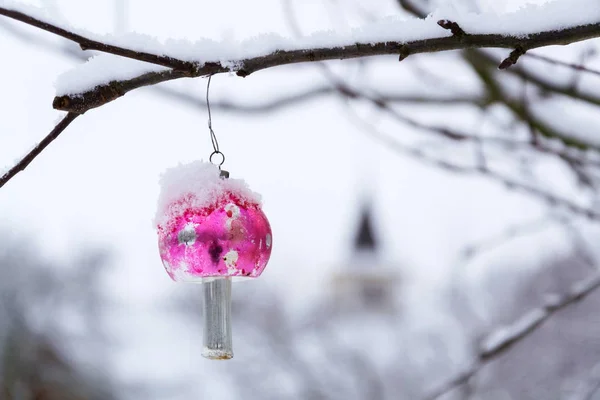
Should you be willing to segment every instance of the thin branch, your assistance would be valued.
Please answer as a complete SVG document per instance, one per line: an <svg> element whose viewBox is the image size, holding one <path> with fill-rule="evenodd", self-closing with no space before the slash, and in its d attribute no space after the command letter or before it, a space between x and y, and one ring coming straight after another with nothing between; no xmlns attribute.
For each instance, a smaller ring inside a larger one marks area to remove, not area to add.
<svg viewBox="0 0 600 400"><path fill-rule="evenodd" d="M511 226L499 233L478 242L469 244L462 249L460 257L460 261L464 263L468 262L480 254L504 245L511 241L523 236L527 236L531 234L541 231L551 224L555 222L554 218L550 215L537 218L515 225Z"/></svg>
<svg viewBox="0 0 600 400"><path fill-rule="evenodd" d="M55 97L53 101L53 107L58 110L66 111L78 114L82 114L91 109L101 106L119 98L132 90L151 85L172 80L191 76L188 71L178 70L175 69L156 72L147 73L129 80L116 81L112 81L107 84L98 86L96 88L81 95L68 95Z"/></svg>
<svg viewBox="0 0 600 400"><path fill-rule="evenodd" d="M397 0L399 4L400 7L405 10L409 13L416 17L424 19L427 16L427 12L421 9L412 2L412 0Z"/></svg>
<svg viewBox="0 0 600 400"><path fill-rule="evenodd" d="M405 145L387 135L380 132L374 127L365 121L350 107L348 107L348 116L359 125L374 138L385 145L386 149L416 158L425 163L452 172L467 175L479 175L500 183L512 190L517 190L547 202L550 206L559 206L564 208L574 214L593 220L600 220L600 213L593 209L587 208L569 200L546 191L540 188L512 178L502 174L486 166L474 166L454 164L447 160L429 155L420 148ZM422 129L428 129L424 125ZM435 129L431 132L437 133Z"/></svg>
<svg viewBox="0 0 600 400"><path fill-rule="evenodd" d="M527 109L521 102L514 99L506 92L500 82L495 79L494 73L489 67L491 61L488 55L484 51L468 50L464 52L463 56L473 69L487 89L490 96L503 104L521 120L531 125L538 132L543 136L550 138L555 138L561 140L566 146L582 149L594 149L599 150L600 148L589 143L579 139L574 135L566 133L557 129L536 116ZM517 72L512 70L510 72L522 77L528 81L531 81L541 87L544 81L537 82L534 76L519 68Z"/></svg>
<svg viewBox="0 0 600 400"><path fill-rule="evenodd" d="M526 49L519 45L510 53L508 57L503 60L498 67L500 70L506 69L513 65L515 65L520 57L525 54L526 50Z"/></svg>
<svg viewBox="0 0 600 400"><path fill-rule="evenodd" d="M478 143L488 142L495 143L516 148L521 148L557 157L573 168L573 164L579 165L582 161L564 150L547 147L542 142L532 143L529 141L519 141L501 137L482 137L464 134L446 127L424 124L416 120L410 118L400 113L390 106L390 98L383 96L370 96L360 92L352 88L340 81L332 78L335 89L342 95L350 99L360 99L368 101L384 111L389 115L400 122L418 129L425 130L439 135L448 139L459 141L474 141ZM484 105L489 104L491 100L483 98L478 104L476 100L468 103L476 105ZM531 121L534 121L536 126L541 126L541 122L530 116ZM598 166L599 162L590 161L586 164ZM486 170L485 164L479 169ZM503 103L508 103L507 99L503 98ZM555 134L556 137L562 137L558 134Z"/></svg>
<svg viewBox="0 0 600 400"><path fill-rule="evenodd" d="M557 65L592 74L600 77L600 71L588 68L580 64L576 64L562 61L547 57L539 54L531 53L526 53L527 57L543 61L550 64Z"/></svg>
<svg viewBox="0 0 600 400"><path fill-rule="evenodd" d="M273 112L305 102L316 100L335 94L339 94L344 96L353 97L354 93L347 93L329 85L325 85L291 93L284 93L260 103L254 102L229 101L225 100L217 101L211 101L211 108L248 114ZM378 94L375 98L377 102L383 103L406 104L432 104L452 106L465 105L485 106L490 102L484 97L475 95L471 96L465 95L459 95L455 96L449 95L432 96L393 94ZM200 96L167 87L156 86L156 90L165 95L193 107L207 108L205 100Z"/></svg>
<svg viewBox="0 0 600 400"><path fill-rule="evenodd" d="M467 33L455 22L448 20L443 19L445 20L439 20L437 23L439 26L445 29L450 30L453 35L461 37L467 35Z"/></svg>
<svg viewBox="0 0 600 400"><path fill-rule="evenodd" d="M507 73L517 76L521 78L545 91L561 95L586 102L593 105L600 106L600 97L592 93L584 93L578 90L574 87L570 85L557 83L544 79L537 74L533 73L529 68L521 67L507 69ZM491 65L495 65L495 59L483 51L471 51L467 56L469 62L479 61Z"/></svg>
<svg viewBox="0 0 600 400"><path fill-rule="evenodd" d="M15 22L8 20L0 20L0 28L6 31L27 45L32 45L38 47L43 50L58 54L79 62L85 62L93 53L87 53L79 48L76 43L68 42L60 42L54 41L42 36L25 31L25 27L17 27Z"/></svg>
<svg viewBox="0 0 600 400"><path fill-rule="evenodd" d="M550 300L538 308L525 315L511 326L488 336L489 346L480 349L476 360L472 366L445 383L425 397L426 400L435 400L466 383L486 365L504 353L536 331L548 320L558 312L584 299L590 294L600 287L600 275L596 274L592 277L582 281L572 287L571 292L558 300ZM548 296L549 300L556 296Z"/></svg>
<svg viewBox="0 0 600 400"><path fill-rule="evenodd" d="M49 134L28 153L13 167L4 174L0 179L0 188L2 187L18 173L24 170L39 154L63 132L79 114L74 113L68 113L55 127Z"/></svg>
<svg viewBox="0 0 600 400"><path fill-rule="evenodd" d="M195 63L180 60L168 56L151 54L146 52L142 52L104 43L96 40L91 39L70 31L69 30L41 20L18 11L0 7L0 14L12 19L16 20L41 29L77 43L79 44L82 50L95 50L120 56L147 62L175 69L187 70L195 68Z"/></svg>

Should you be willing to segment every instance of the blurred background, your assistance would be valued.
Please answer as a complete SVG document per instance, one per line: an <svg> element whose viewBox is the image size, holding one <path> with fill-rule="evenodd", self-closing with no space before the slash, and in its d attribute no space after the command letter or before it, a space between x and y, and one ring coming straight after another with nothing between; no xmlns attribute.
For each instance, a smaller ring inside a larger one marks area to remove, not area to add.
<svg viewBox="0 0 600 400"><path fill-rule="evenodd" d="M219 362L203 359L200 286L172 283L160 263L153 224L160 173L180 162L207 158L211 151L205 101L206 79L183 80L137 90L75 121L29 168L0 190L0 398L8 400L121 399L493 399L539 399L600 400L600 297L598 271L600 149L600 76L588 70L600 70L598 38L564 47L552 46L530 52L571 66L525 55L508 71L496 70L507 50L472 50L410 56L399 64L397 56L276 67L242 78L218 74L211 82L212 123L227 161L224 167L261 194L275 236L270 266L259 280L234 284L234 360ZM97 33L119 34L134 31L158 37L238 41L273 31L292 38L321 30L343 31L386 16L421 18L442 3L464 12L510 12L526 4L525 0L310 0L273 0L224 2L116 0L106 1L42 0L26 2L44 8L52 18ZM94 55L61 38L0 17L0 168L8 168L48 133L62 115L51 108L55 78Z"/></svg>

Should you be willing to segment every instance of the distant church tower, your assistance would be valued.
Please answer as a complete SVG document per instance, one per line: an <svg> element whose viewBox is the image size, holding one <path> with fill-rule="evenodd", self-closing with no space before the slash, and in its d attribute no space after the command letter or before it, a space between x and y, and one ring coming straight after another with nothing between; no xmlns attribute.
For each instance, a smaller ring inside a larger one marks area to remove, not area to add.
<svg viewBox="0 0 600 400"><path fill-rule="evenodd" d="M333 278L333 305L336 310L353 312L367 309L371 312L394 312L396 308L396 300L398 296L399 284L399 268L391 268L381 263L380 256L380 244L374 228L372 204L370 202L365 202L362 206L349 260L343 265L337 269Z"/></svg>

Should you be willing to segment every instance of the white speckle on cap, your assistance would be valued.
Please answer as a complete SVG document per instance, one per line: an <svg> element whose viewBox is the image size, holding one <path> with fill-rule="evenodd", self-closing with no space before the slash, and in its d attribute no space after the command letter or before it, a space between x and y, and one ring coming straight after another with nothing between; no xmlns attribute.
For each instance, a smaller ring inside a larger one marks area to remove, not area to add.
<svg viewBox="0 0 600 400"><path fill-rule="evenodd" d="M233 273L237 270L236 269L238 258L239 257L238 252L234 250L229 250L224 257L224 261L228 269L228 273Z"/></svg>

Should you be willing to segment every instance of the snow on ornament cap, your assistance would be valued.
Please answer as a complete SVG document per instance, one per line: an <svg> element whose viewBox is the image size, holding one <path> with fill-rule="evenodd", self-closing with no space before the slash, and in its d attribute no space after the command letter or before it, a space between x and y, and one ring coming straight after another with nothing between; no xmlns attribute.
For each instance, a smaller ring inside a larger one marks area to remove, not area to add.
<svg viewBox="0 0 600 400"><path fill-rule="evenodd" d="M225 179L227 175L213 164L197 161L166 170L161 179L161 189L155 221L158 233L159 251L165 270L174 281L204 283L204 302L205 306L204 345L203 356L213 359L228 359L233 357L231 339L231 278L255 278L261 275L270 257L272 246L272 232L268 221L261 208L260 196L250 190L243 180Z"/></svg>
<svg viewBox="0 0 600 400"><path fill-rule="evenodd" d="M269 259L272 245L272 232L268 221L261 208L260 196L250 190L243 180L233 179L222 179L218 168L211 164L198 161L167 170L161 178L161 191L156 219L159 241L160 256L167 272L174 281L201 282L203 278L218 277L239 277L254 278L261 275Z"/></svg>

